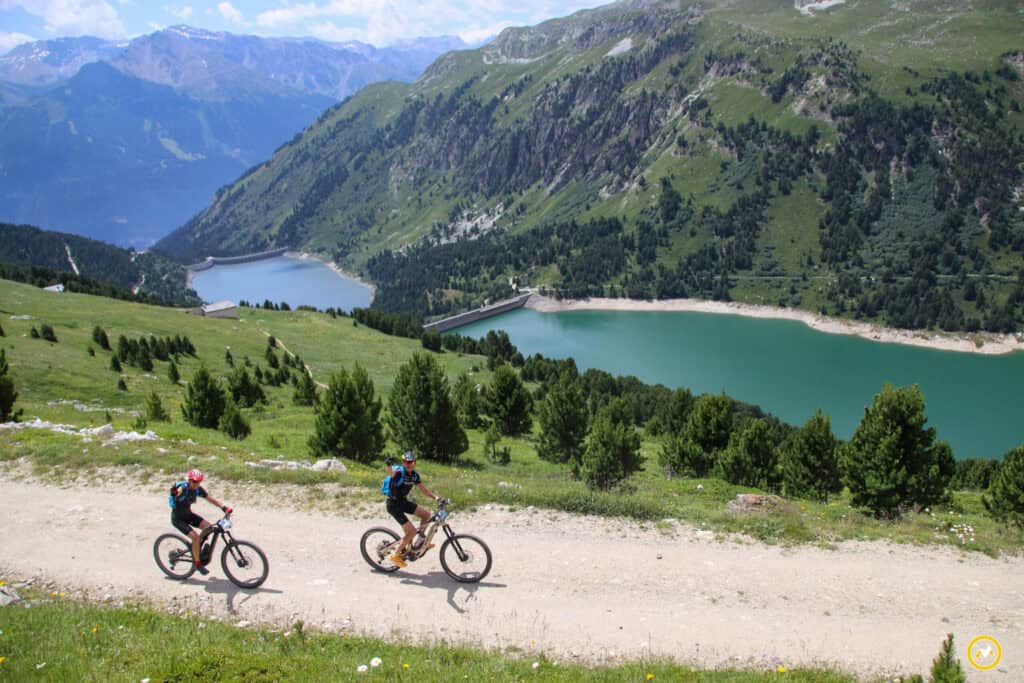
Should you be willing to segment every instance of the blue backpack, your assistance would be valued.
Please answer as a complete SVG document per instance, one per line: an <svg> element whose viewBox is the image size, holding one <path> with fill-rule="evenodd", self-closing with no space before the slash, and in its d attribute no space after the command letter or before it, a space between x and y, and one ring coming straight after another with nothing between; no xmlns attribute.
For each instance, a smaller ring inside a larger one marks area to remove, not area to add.
<svg viewBox="0 0 1024 683"><path fill-rule="evenodd" d="M386 496L391 496L391 480L394 475L386 476L383 480L381 488L381 493ZM394 465L392 468L393 472L401 473L396 486L401 486L404 484L405 476L405 470L403 466L399 465Z"/></svg>
<svg viewBox="0 0 1024 683"><path fill-rule="evenodd" d="M174 484L172 488L172 493L169 496L169 506L173 509L175 506L175 497L173 493L173 490L183 487L187 489L188 485L188 481L179 481Z"/></svg>

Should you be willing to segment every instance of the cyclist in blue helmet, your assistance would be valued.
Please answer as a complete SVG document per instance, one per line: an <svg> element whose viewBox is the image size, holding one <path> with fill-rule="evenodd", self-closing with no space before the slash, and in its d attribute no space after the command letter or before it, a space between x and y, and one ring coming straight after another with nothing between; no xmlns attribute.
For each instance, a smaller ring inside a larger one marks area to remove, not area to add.
<svg viewBox="0 0 1024 683"><path fill-rule="evenodd" d="M406 515L413 514L421 519L419 530L421 533L428 524L431 512L407 498L414 486L424 494L436 500L441 499L424 485L416 468L416 456L411 450L403 453L401 465L397 466L390 457L387 461L388 472L391 478L386 506L388 512L401 526L404 532L404 536L393 554L388 558L399 567L407 566L403 555L418 531Z"/></svg>

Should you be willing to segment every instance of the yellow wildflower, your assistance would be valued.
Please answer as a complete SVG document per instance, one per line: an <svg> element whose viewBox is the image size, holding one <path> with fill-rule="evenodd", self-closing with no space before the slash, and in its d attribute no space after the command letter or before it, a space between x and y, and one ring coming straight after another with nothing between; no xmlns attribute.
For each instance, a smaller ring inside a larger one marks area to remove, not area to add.
<svg viewBox="0 0 1024 683"><path fill-rule="evenodd" d="M786 673L786 667L781 665L777 667L777 672L781 674Z"/></svg>
<svg viewBox="0 0 1024 683"><path fill-rule="evenodd" d="M410 667L411 666L407 663L403 663L402 666L403 669L409 669Z"/></svg>
<svg viewBox="0 0 1024 683"><path fill-rule="evenodd" d="M654 679L655 677L653 673L648 673L645 678L646 678L647 681L650 681Z"/></svg>
<svg viewBox="0 0 1024 683"><path fill-rule="evenodd" d="M98 631L98 626L94 626L93 628L92 626L92 634L94 634L95 635Z"/></svg>
<svg viewBox="0 0 1024 683"><path fill-rule="evenodd" d="M6 657L2 656L0 656L0 664L2 664L6 661Z"/></svg>

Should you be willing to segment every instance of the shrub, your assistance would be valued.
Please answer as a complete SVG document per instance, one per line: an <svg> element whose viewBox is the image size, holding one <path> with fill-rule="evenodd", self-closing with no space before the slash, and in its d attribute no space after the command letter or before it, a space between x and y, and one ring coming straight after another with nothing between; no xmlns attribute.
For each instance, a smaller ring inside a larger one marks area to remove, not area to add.
<svg viewBox="0 0 1024 683"><path fill-rule="evenodd" d="M421 336L421 343L422 347L430 351L437 352L441 352L442 348L442 338L439 332L435 330L425 330Z"/></svg>
<svg viewBox="0 0 1024 683"><path fill-rule="evenodd" d="M53 327L48 324L41 324L40 335L44 340L54 343L57 343L58 341L54 331Z"/></svg>
<svg viewBox="0 0 1024 683"><path fill-rule="evenodd" d="M118 390L123 391L127 391L127 387L123 377L119 377L117 385Z"/></svg>
<svg viewBox="0 0 1024 683"><path fill-rule="evenodd" d="M841 491L842 486L837 455L838 442L832 432L830 425L830 418L819 409L791 438L782 448L781 467L784 490L787 496L806 498L821 501L827 501L829 494Z"/></svg>
<svg viewBox="0 0 1024 683"><path fill-rule="evenodd" d="M992 459L965 459L956 461L954 473L950 483L950 488L956 490L969 490L984 491L989 488L999 469L999 461Z"/></svg>
<svg viewBox="0 0 1024 683"><path fill-rule="evenodd" d="M485 433L484 444L484 456L491 462L498 465L508 465L511 459L510 448L506 446L501 448L498 447L501 437L500 431L493 422Z"/></svg>
<svg viewBox="0 0 1024 683"><path fill-rule="evenodd" d="M168 370L168 378L171 383L177 385L180 379L180 374L176 363L172 360L169 365ZM111 360L116 359L116 356Z"/></svg>
<svg viewBox="0 0 1024 683"><path fill-rule="evenodd" d="M109 366L111 370L118 373L122 372L123 368L121 363L117 355L112 355Z"/></svg>
<svg viewBox="0 0 1024 683"><path fill-rule="evenodd" d="M237 405L232 401L228 401L219 421L219 426L220 430L232 438L238 440L244 439L251 434L251 428L248 422L241 413Z"/></svg>
<svg viewBox="0 0 1024 683"><path fill-rule="evenodd" d="M104 329L97 325L92 329L92 339L101 349L110 350L109 339Z"/></svg>
<svg viewBox="0 0 1024 683"><path fill-rule="evenodd" d="M581 475L589 488L607 490L624 480L632 473L641 469L640 446L640 437L634 428L625 403L620 399L616 399L599 410L594 419L581 464Z"/></svg>
<svg viewBox="0 0 1024 683"><path fill-rule="evenodd" d="M450 395L447 379L437 361L430 354L416 353L398 370L389 399L388 424L400 448L414 450L426 458L446 462L452 461L468 449L468 438L459 423Z"/></svg>
<svg viewBox="0 0 1024 683"><path fill-rule="evenodd" d="M230 367L234 367L234 359L230 349L225 349L225 360L226 364Z"/></svg>
<svg viewBox="0 0 1024 683"><path fill-rule="evenodd" d="M30 338L35 339L41 338L39 332L34 325L33 325L30 330Z"/></svg>
<svg viewBox="0 0 1024 683"><path fill-rule="evenodd" d="M8 421L13 419L17 420L17 414L13 411L13 407L18 395L16 391L13 379L10 375L9 366L6 359L5 350L0 347L0 421Z"/></svg>
<svg viewBox="0 0 1024 683"><path fill-rule="evenodd" d="M537 451L539 457L550 462L563 463L571 462L578 468L581 460L588 426L588 412L578 380L570 373L564 373L550 388L538 407L538 420L540 427Z"/></svg>
<svg viewBox="0 0 1024 683"><path fill-rule="evenodd" d="M1020 446L1007 452L990 486L988 495L983 497L983 503L988 513L997 520L1012 523L1024 529L1024 446Z"/></svg>
<svg viewBox="0 0 1024 683"><path fill-rule="evenodd" d="M0 326L0 337L5 337L6 335L2 326L1 324Z"/></svg>
<svg viewBox="0 0 1024 683"><path fill-rule="evenodd" d="M516 371L510 365L502 364L496 368L491 383L486 391L484 399L486 412L504 436L515 436L530 432L532 425L532 398Z"/></svg>
<svg viewBox="0 0 1024 683"><path fill-rule="evenodd" d="M223 390L218 381L213 378L205 366L201 366L196 372L186 389L186 395L181 408L184 419L189 423L197 427L214 429L218 427L221 418L225 410L226 399Z"/></svg>
<svg viewBox="0 0 1024 683"><path fill-rule="evenodd" d="M955 467L952 452L947 442L936 442L934 427L926 427L923 394L918 386L897 389L887 383L868 408L850 441L840 447L839 458L844 480L851 492L853 505L869 508L876 516L896 518L908 507L925 507L941 501Z"/></svg>
<svg viewBox="0 0 1024 683"><path fill-rule="evenodd" d="M711 469L714 463L714 455L706 452L697 444L683 436L670 434L663 443L659 458L659 464L666 470L669 475L684 475L698 477L705 477Z"/></svg>
<svg viewBox="0 0 1024 683"><path fill-rule="evenodd" d="M151 391L147 396L145 404L145 415L147 420L155 422L164 422L169 420L169 416L163 408L161 400L155 391Z"/></svg>

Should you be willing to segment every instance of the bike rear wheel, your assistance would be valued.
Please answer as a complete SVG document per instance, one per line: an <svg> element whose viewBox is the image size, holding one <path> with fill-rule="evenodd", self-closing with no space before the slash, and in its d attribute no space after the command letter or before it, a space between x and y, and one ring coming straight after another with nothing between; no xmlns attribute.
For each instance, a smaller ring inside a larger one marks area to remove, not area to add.
<svg viewBox="0 0 1024 683"><path fill-rule="evenodd" d="M269 564L265 554L259 547L250 542L242 540L235 540L224 547L221 556L221 565L225 574L233 583L242 588L251 589L256 588L263 584L269 575Z"/></svg>
<svg viewBox="0 0 1024 683"><path fill-rule="evenodd" d="M456 581L464 583L476 583L483 579L490 571L492 564L492 557L491 552L487 545L479 538L468 534L457 534L447 539L440 548L440 562L445 572Z"/></svg>
<svg viewBox="0 0 1024 683"><path fill-rule="evenodd" d="M177 534L168 533L160 536L155 541L153 549L154 558L159 568L169 577L176 580L186 580L195 572L195 564L193 559L191 541Z"/></svg>
<svg viewBox="0 0 1024 683"><path fill-rule="evenodd" d="M393 550L395 544L399 539L399 535L391 529L383 527L375 527L368 530L363 534L360 544L360 549L363 557L375 570L387 573L395 572L399 567L388 559Z"/></svg>

